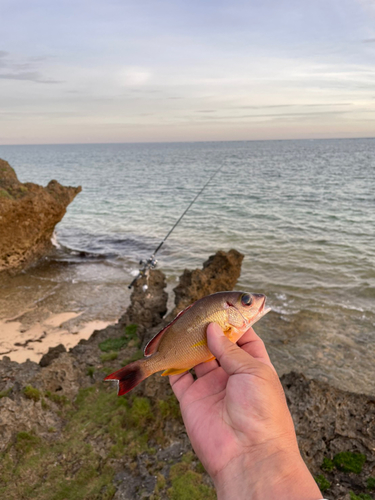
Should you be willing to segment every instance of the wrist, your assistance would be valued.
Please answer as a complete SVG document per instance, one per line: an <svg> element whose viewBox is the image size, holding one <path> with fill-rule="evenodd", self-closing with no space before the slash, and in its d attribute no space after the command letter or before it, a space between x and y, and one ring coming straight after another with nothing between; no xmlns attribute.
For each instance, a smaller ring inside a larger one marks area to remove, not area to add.
<svg viewBox="0 0 375 500"><path fill-rule="evenodd" d="M306 466L298 451L279 452L266 454L260 459L250 454L240 456L233 460L213 478L219 500L294 500L320 500L322 496L316 483Z"/></svg>

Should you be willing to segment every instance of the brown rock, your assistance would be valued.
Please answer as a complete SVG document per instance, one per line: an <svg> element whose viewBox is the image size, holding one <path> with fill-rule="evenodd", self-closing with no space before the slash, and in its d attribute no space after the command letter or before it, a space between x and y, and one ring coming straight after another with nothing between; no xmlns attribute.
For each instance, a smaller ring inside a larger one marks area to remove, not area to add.
<svg viewBox="0 0 375 500"><path fill-rule="evenodd" d="M165 291L166 283L165 275L159 270L150 270L148 276L138 279L134 285L131 297L131 303L126 312L121 319L120 323L125 324L134 323L139 326L137 333L139 334L142 340L144 331L158 325L161 321L167 310L168 293Z"/></svg>
<svg viewBox="0 0 375 500"><path fill-rule="evenodd" d="M175 307L170 316L174 316L189 305L199 299L207 295L221 291L232 290L234 287L240 275L242 262L244 255L233 249L228 252L219 251L214 255L210 256L208 260L204 262L202 270L196 269L192 271L185 269L179 281L178 287L174 288L175 296Z"/></svg>
<svg viewBox="0 0 375 500"><path fill-rule="evenodd" d="M57 346L49 348L48 352L42 356L41 361L40 359L39 364L42 368L43 367L49 366L54 359L58 358L61 353L66 352L67 352L65 346L62 344L57 345Z"/></svg>
<svg viewBox="0 0 375 500"><path fill-rule="evenodd" d="M15 400L5 397L0 399L0 452L3 452L18 432L34 432L38 435L47 435L49 427L58 430L62 427L61 419L52 411L43 408L41 400L36 402L30 399L23 397L19 397Z"/></svg>
<svg viewBox="0 0 375 500"><path fill-rule="evenodd" d="M69 353L62 353L58 358L53 360L50 364L39 371L32 381L33 385L44 392L48 391L53 394L57 394L60 396L65 396L69 399L73 399L77 394L81 385L82 373L75 365L74 359Z"/></svg>
<svg viewBox="0 0 375 500"><path fill-rule="evenodd" d="M66 208L80 191L82 187L64 187L53 179L45 188L36 184L19 182L13 168L5 161L0 159L0 272L6 270L19 270L26 267L48 253L52 248L51 238L56 224L61 221L66 212Z"/></svg>

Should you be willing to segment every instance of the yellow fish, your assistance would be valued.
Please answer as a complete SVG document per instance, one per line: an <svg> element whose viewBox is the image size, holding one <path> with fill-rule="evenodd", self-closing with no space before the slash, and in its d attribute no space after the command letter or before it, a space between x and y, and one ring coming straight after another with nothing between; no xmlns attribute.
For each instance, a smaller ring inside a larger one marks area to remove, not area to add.
<svg viewBox="0 0 375 500"><path fill-rule="evenodd" d="M107 376L104 380L119 380L119 386L118 395L124 395L145 379L152 374L164 370L162 376L179 374L189 370L200 363L215 359L207 345L206 329L209 323L215 322L220 325L228 339L235 343L250 327L271 309L265 307L266 295L233 291L235 292L220 292L205 297L197 301L178 314L176 318L152 338L145 348L144 352L145 358L134 362Z"/></svg>

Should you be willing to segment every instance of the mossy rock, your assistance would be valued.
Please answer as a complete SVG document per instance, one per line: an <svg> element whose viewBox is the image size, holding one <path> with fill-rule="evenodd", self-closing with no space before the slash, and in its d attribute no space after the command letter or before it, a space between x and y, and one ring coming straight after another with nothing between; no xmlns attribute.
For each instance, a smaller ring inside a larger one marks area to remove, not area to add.
<svg viewBox="0 0 375 500"><path fill-rule="evenodd" d="M170 472L170 478L172 487L168 489L168 496L170 500L216 500L216 495L215 491L213 488L203 484L203 475L189 469L189 464L185 462L182 462L171 467Z"/></svg>
<svg viewBox="0 0 375 500"><path fill-rule="evenodd" d="M25 432L19 432L16 437L16 447L15 445L16 450L23 454L27 453L31 450L37 445L41 442L40 438L31 433Z"/></svg>
<svg viewBox="0 0 375 500"><path fill-rule="evenodd" d="M2 188L0 188L0 198L10 199L12 200L14 199L12 195L6 190Z"/></svg>
<svg viewBox="0 0 375 500"><path fill-rule="evenodd" d="M371 490L375 490L375 477L369 477L366 482L367 489Z"/></svg>
<svg viewBox="0 0 375 500"><path fill-rule="evenodd" d="M52 401L60 406L67 405L71 402L69 400L65 395L61 395L54 393L49 392L51 391L46 391L45 396Z"/></svg>
<svg viewBox="0 0 375 500"><path fill-rule="evenodd" d="M9 388L9 389L2 391L0 391L0 399L2 398L9 397L12 392L12 388Z"/></svg>
<svg viewBox="0 0 375 500"><path fill-rule="evenodd" d="M335 466L332 460L326 457L324 457L321 467L322 470L328 472L330 472L334 470Z"/></svg>
<svg viewBox="0 0 375 500"><path fill-rule="evenodd" d="M352 491L349 492L350 496L350 500L373 500L373 498L371 496L367 494L361 493L358 495L357 495Z"/></svg>
<svg viewBox="0 0 375 500"><path fill-rule="evenodd" d="M116 352L124 347L128 346L131 341L138 346L140 341L137 335L137 324L130 324L125 327L125 335L121 337L108 339L100 343L99 344L99 349L104 352Z"/></svg>
<svg viewBox="0 0 375 500"><path fill-rule="evenodd" d="M35 401L36 402L40 400L41 396L41 394L39 390L35 388L30 385L29 385L24 388L23 392L26 397Z"/></svg>
<svg viewBox="0 0 375 500"><path fill-rule="evenodd" d="M363 466L366 461L366 457L364 454L349 452L342 452L335 455L333 459L333 463L337 469L343 472L352 472L357 474L361 473Z"/></svg>
<svg viewBox="0 0 375 500"><path fill-rule="evenodd" d="M118 353L116 352L109 352L101 355L101 362L106 362L116 360L118 357Z"/></svg>
<svg viewBox="0 0 375 500"><path fill-rule="evenodd" d="M331 483L326 478L323 474L321 474L317 476L316 475L315 480L318 485L322 493L331 487Z"/></svg>
<svg viewBox="0 0 375 500"><path fill-rule="evenodd" d="M176 403L171 396L160 406L160 401L138 396L119 397L110 385L98 382L89 387L80 389L74 401L65 401L63 397L47 392L42 393L31 386L27 386L25 396L40 397L41 403L53 401L60 406L58 411L64 423L64 428L47 427L48 435L37 436L34 432L20 432L4 451L0 455L0 497L9 500L18 500L24 498L43 500L111 500L116 491L113 481L115 474L113 463L120 459L136 465L136 457L145 452L150 456L155 453L155 443L163 447L169 444L169 435L165 434L165 424L172 418L177 417ZM187 453L181 466L172 477L163 479L161 471L165 464L150 470L151 474L157 476L157 489L155 498L160 498L159 493L166 497L168 487L171 500L189 498L210 500L215 498L212 488L204 484L204 476L197 470L195 457Z"/></svg>

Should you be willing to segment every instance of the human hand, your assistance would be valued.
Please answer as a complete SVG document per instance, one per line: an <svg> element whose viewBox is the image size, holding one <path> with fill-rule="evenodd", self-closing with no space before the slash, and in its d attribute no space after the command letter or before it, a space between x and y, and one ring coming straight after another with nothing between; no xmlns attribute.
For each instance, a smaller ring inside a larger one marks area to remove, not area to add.
<svg viewBox="0 0 375 500"><path fill-rule="evenodd" d="M251 328L242 336L237 345L230 342L217 324L210 324L207 329L208 346L217 359L195 367L197 380L188 372L170 377L172 388L179 401L184 422L193 447L203 465L214 481L219 500L261 499L316 500L321 498L320 491L300 456L293 423L281 384L262 341Z"/></svg>

